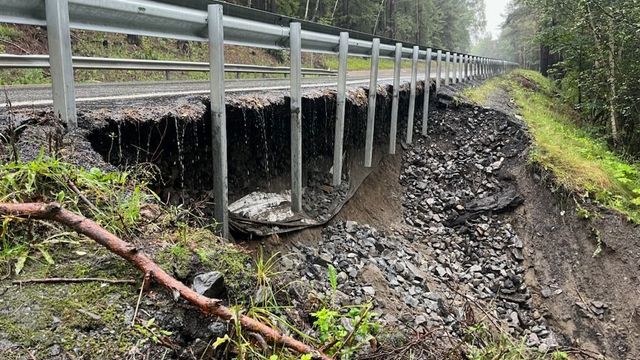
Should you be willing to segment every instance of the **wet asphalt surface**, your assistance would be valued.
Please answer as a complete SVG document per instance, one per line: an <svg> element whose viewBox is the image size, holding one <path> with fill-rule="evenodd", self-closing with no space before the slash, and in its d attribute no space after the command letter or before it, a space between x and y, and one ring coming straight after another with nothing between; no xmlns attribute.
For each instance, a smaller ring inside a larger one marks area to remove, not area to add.
<svg viewBox="0 0 640 360"><path fill-rule="evenodd" d="M173 81L76 84L75 89L77 105L78 109L121 108L126 107L151 106L186 96L199 95L207 95L209 91L209 81L180 80ZM52 90L49 84L42 85L8 86L4 88L14 109L35 109L50 108L52 103ZM228 95L259 94L288 94L290 79L282 77L276 78L267 78L232 80L226 80L225 87ZM323 76L321 77L303 77L303 90L316 89L335 89L337 85L337 76ZM369 76L368 71L355 71L349 73L347 80L348 87L355 87L368 86ZM392 82L393 70L380 70L378 78L381 84ZM403 69L401 82L410 82L410 69ZM6 99L0 100L0 113L6 109ZM425 79L418 71L418 80ZM432 78L436 76L433 72Z"/></svg>

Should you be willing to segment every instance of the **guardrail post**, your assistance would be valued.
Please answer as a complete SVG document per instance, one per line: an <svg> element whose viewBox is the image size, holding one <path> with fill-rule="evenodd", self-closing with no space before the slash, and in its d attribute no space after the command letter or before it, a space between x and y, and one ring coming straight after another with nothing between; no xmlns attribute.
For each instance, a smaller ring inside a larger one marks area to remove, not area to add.
<svg viewBox="0 0 640 360"><path fill-rule="evenodd" d="M210 69L210 100L212 128L212 149L214 186L215 218L222 225L221 233L224 238L229 238L228 195L227 146L224 77L224 50L223 27L223 5L208 5L208 26Z"/></svg>
<svg viewBox="0 0 640 360"><path fill-rule="evenodd" d="M459 83L458 82L458 69L459 67L458 58L459 54L455 53L453 55L453 84Z"/></svg>
<svg viewBox="0 0 640 360"><path fill-rule="evenodd" d="M436 93L439 91L441 83L442 62L442 50L437 50L437 57L436 76Z"/></svg>
<svg viewBox="0 0 640 360"><path fill-rule="evenodd" d="M460 83L464 82L463 75L463 56L462 54L458 54L458 61L456 66L457 70L457 82Z"/></svg>
<svg viewBox="0 0 640 360"><path fill-rule="evenodd" d="M468 81L467 70L467 63L468 55L464 55L463 57L461 67L462 65L462 77L464 82L466 82Z"/></svg>
<svg viewBox="0 0 640 360"><path fill-rule="evenodd" d="M349 32L340 32L339 48L339 59L338 80L336 98L336 120L335 125L334 148L333 175L333 186L339 186L342 180L343 158L344 123L345 119L346 103L346 84L348 60Z"/></svg>
<svg viewBox="0 0 640 360"><path fill-rule="evenodd" d="M465 60L465 75L467 83L469 80L470 82L470 56L468 55L466 55Z"/></svg>
<svg viewBox="0 0 640 360"><path fill-rule="evenodd" d="M464 71L464 63L465 55L461 54L460 56L459 54L459 62L458 66L459 72L459 81L460 83L464 83L465 82Z"/></svg>
<svg viewBox="0 0 640 360"><path fill-rule="evenodd" d="M474 57L473 72L473 76L474 80L478 80L479 76L479 59L478 57Z"/></svg>
<svg viewBox="0 0 640 360"><path fill-rule="evenodd" d="M365 145L365 167L371 167L372 165L373 147L374 135L377 88L379 54L380 40L379 38L374 38L372 44L371 68L370 73L370 78L368 102L368 110Z"/></svg>
<svg viewBox="0 0 640 360"><path fill-rule="evenodd" d="M77 118L74 85L74 74L72 64L72 54L69 24L69 19L68 0L45 0L45 6L49 54L50 69L52 80L52 87L53 109L56 115L66 124L68 129L73 131L77 126Z"/></svg>
<svg viewBox="0 0 640 360"><path fill-rule="evenodd" d="M400 79L402 56L402 43L396 43L395 52L393 83L392 105L391 114L390 141L389 139L389 154L396 154L397 131L397 127L399 106L399 95Z"/></svg>
<svg viewBox="0 0 640 360"><path fill-rule="evenodd" d="M291 204L293 213L298 213L302 211L302 110L301 87L301 24L293 21L290 25L290 81L291 87L290 91L291 131Z"/></svg>
<svg viewBox="0 0 640 360"><path fill-rule="evenodd" d="M417 66L419 51L419 46L414 46L412 56L411 80L410 87L410 100L409 104L407 124L406 143L408 144L412 144L415 111L417 79Z"/></svg>
<svg viewBox="0 0 640 360"><path fill-rule="evenodd" d="M488 59L484 58L482 60L482 71L483 75L482 78L485 79L488 77L488 73L487 60Z"/></svg>
<svg viewBox="0 0 640 360"><path fill-rule="evenodd" d="M425 136L427 135L428 127L428 118L430 91L430 84L432 60L432 49L428 47L426 57L425 73L424 90L423 108L422 125L422 135Z"/></svg>
<svg viewBox="0 0 640 360"><path fill-rule="evenodd" d="M451 85L450 84L451 76L450 71L451 69L450 64L451 58L451 54L448 50L446 53L445 62L445 86Z"/></svg>

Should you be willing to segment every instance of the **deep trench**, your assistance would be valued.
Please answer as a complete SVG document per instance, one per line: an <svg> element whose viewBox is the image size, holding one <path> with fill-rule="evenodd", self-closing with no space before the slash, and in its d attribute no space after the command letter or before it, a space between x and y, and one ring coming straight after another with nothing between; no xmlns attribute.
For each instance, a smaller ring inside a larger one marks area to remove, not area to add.
<svg viewBox="0 0 640 360"><path fill-rule="evenodd" d="M120 167L126 167L134 164L151 163L160 171L152 186L162 199L175 202L211 200L213 177L211 147L211 125L208 100L203 100L207 108L202 118L186 119L171 115L149 121L135 121L107 119L104 126L93 130L88 137L94 149L110 164ZM275 103L271 102L264 106L226 104L227 124L229 197L231 202L253 191L278 192L289 188L290 164L290 130L289 97ZM303 185L319 174L329 184L333 155L336 103L335 93L325 93L321 95L303 97ZM345 160L343 170L347 181L351 173L363 167L363 160L367 115L367 89L365 95L347 99L344 139ZM377 95L374 139L375 159L381 158L388 150L392 93L392 86L388 85ZM400 88L397 142L399 148L405 136L409 103L409 90L407 85ZM416 99L416 119L420 118L423 101L422 83L419 83Z"/></svg>

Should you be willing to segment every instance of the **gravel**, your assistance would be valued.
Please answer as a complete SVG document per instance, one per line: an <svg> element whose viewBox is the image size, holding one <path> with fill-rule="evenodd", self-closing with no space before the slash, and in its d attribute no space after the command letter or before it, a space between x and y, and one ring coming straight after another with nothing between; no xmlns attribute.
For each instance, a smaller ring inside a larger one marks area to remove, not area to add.
<svg viewBox="0 0 640 360"><path fill-rule="evenodd" d="M336 222L324 228L318 246L294 245L289 266L298 270L303 283L309 284L310 292L321 298L332 296L327 278L327 265L332 264L338 272L338 301L343 305L372 301L390 322L396 319L407 327L444 328L449 335L461 337L468 325L468 310L459 295L486 308L507 326L509 332L515 336L525 338L528 345L543 350L559 346L556 337L532 303L531 290L525 283L524 245L511 223L508 214L525 200L518 191L509 170L510 163L520 160L528 140L520 124L503 115L486 109L464 107L458 111L439 112L432 120L436 133L430 138L421 138L405 152L400 180L405 189L403 200L405 226L390 233L354 221ZM595 314L604 313L605 305L600 303L584 305ZM381 275L381 281L362 277L373 269ZM401 305L388 307L396 302Z"/></svg>

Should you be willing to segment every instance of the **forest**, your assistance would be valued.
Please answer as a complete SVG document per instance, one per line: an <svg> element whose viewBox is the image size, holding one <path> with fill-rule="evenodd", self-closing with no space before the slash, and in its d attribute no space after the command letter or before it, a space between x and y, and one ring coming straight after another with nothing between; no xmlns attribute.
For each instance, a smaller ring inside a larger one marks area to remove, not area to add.
<svg viewBox="0 0 640 360"><path fill-rule="evenodd" d="M600 135L619 151L635 158L640 154L640 128L637 120L640 113L638 102L640 94L640 64L637 60L640 54L640 1L634 0L513 0L509 5L501 34L498 40L487 38L480 40L475 49L482 55L493 56L517 61L524 67L538 70L554 79L558 83L564 101L574 106L581 116L582 126Z"/></svg>
<svg viewBox="0 0 640 360"><path fill-rule="evenodd" d="M366 0L362 1L344 0L231 0L230 3L246 6L307 20L400 40L463 52L471 49L472 35L485 27L484 9L485 0L455 0L447 1L425 0Z"/></svg>

